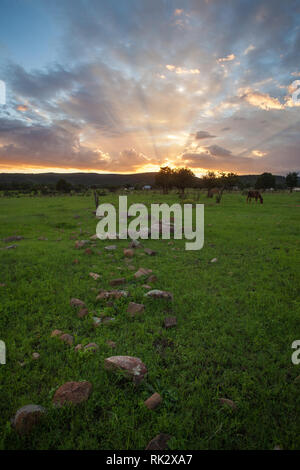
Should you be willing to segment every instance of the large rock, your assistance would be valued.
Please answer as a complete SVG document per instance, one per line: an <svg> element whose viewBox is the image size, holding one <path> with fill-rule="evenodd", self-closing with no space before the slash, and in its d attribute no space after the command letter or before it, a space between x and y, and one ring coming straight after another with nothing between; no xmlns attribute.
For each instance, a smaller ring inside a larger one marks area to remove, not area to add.
<svg viewBox="0 0 300 470"><path fill-rule="evenodd" d="M152 272L152 270L151 269L141 268L134 274L134 277L138 279L139 278L145 276L149 276Z"/></svg>
<svg viewBox="0 0 300 470"><path fill-rule="evenodd" d="M57 389L54 395L53 399L53 403L58 406L61 406L66 403L71 403L75 405L79 404L82 402L86 401L89 397L91 393L92 389L92 385L89 381L76 382L70 381L72 382L67 382Z"/></svg>
<svg viewBox="0 0 300 470"><path fill-rule="evenodd" d="M143 313L144 311L145 306L143 304L139 304L134 302L130 302L128 306L127 312L132 316L134 316L137 314Z"/></svg>
<svg viewBox="0 0 300 470"><path fill-rule="evenodd" d="M22 407L16 413L13 419L13 426L19 434L26 434L31 431L31 430L39 421L42 416L47 411L43 407L34 404L30 404Z"/></svg>
<svg viewBox="0 0 300 470"><path fill-rule="evenodd" d="M173 295L169 292L155 289L150 291L145 294L143 294L147 297L158 298L162 298L171 300L173 299Z"/></svg>
<svg viewBox="0 0 300 470"><path fill-rule="evenodd" d="M124 256L129 257L133 257L134 255L134 250L130 248L126 249L123 250Z"/></svg>
<svg viewBox="0 0 300 470"><path fill-rule="evenodd" d="M143 362L138 358L130 356L113 356L105 359L105 368L108 370L123 370L128 378L132 379L134 383L138 383L142 381L144 377L147 373L147 369Z"/></svg>
<svg viewBox="0 0 300 470"><path fill-rule="evenodd" d="M74 340L73 336L70 335L70 334L64 333L66 334L63 334L59 337L60 339L61 340L67 344L71 346L73 344Z"/></svg>

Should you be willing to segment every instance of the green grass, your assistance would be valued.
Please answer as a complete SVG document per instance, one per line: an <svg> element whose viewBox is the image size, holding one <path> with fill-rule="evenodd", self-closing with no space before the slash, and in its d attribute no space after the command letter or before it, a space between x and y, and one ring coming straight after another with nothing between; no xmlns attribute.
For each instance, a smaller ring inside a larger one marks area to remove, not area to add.
<svg viewBox="0 0 300 470"><path fill-rule="evenodd" d="M158 278L154 288L172 291L174 302L144 298L144 280L136 280L124 261L123 248L128 246L128 240L110 242L97 240L92 256L74 248L76 239L87 239L95 232L96 222L92 197L20 198L0 198L0 239L15 234L25 236L24 241L8 243L0 242L0 248L16 243L17 249L1 250L0 291L0 338L6 342L8 364L0 366L0 449L144 449L150 439L160 432L172 435L169 445L171 449L273 449L276 444L285 449L300 449L300 384L293 381L300 373L300 367L291 363L291 343L300 337L299 265L300 251L299 236L300 196L296 194L265 194L263 205L247 204L241 194L225 194L220 205L202 195L199 201L205 203L205 245L201 251L184 251L184 240L176 240L171 247L166 240L146 240L143 245L158 251L157 256L148 256L138 249L131 264L137 267L151 268ZM104 359L112 355L132 355L141 358L148 368L148 376L138 389L130 382L103 370ZM145 314L132 320L126 312L129 299L116 301L113 308L95 301L96 293L92 288L109 288L110 279L125 276L132 301L146 304ZM52 403L53 393L62 383L72 380L87 380L93 383L93 392L88 401L76 407L53 408ZM48 414L29 436L21 437L10 427L10 419L19 407L32 403L47 407ZM78 352L49 335L56 328L74 336L76 343L96 342L99 346L98 352ZM176 194L164 195L152 193L129 196L129 202L179 202ZM90 315L80 320L69 302L71 297L77 297L86 302ZM143 403L155 390L163 396L163 403L156 411L149 411ZM105 312L116 318L114 322L94 328L92 322L93 313ZM164 316L177 316L177 328L163 329ZM232 398L238 406L236 412L220 404L220 397ZM117 202L117 195L101 196L101 202ZM116 252L106 252L103 247L112 243L118 244ZM102 278L95 282L89 275L90 271L101 274ZM114 351L106 344L107 339L115 341L117 346ZM32 360L32 352L40 353L40 360ZM216 256L218 263L209 263ZM76 257L80 264L72 264ZM38 240L42 235L47 241Z"/></svg>

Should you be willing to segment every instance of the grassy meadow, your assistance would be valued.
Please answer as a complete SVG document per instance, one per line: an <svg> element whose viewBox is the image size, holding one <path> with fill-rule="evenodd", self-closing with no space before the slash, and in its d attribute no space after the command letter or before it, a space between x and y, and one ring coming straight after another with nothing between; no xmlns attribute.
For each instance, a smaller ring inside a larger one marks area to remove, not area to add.
<svg viewBox="0 0 300 470"><path fill-rule="evenodd" d="M88 239L95 233L94 198L81 196L0 198L0 339L6 342L7 364L0 366L0 449L144 449L149 441L160 432L170 434L169 448L182 450L203 449L272 449L276 446L286 449L300 449L300 382L294 381L300 374L300 366L291 364L292 342L300 337L300 239L300 193L264 194L264 204L247 204L241 193L224 194L220 205L202 193L199 201L192 193L187 196L205 205L205 244L201 251L185 251L185 240L145 240L143 245L157 251L156 256L149 256L139 247L129 263L122 251L130 243L125 240L90 242L91 254L75 247L75 240ZM148 375L139 387L119 376L104 369L104 358L115 355L138 356L148 367ZM52 403L53 394L64 382L87 380L94 385L89 400L80 405L55 408ZM47 409L47 414L29 435L19 436L11 426L10 420L19 408L30 403L41 405ZM140 267L152 269L157 278L152 287L173 292L174 301L146 298L145 279L135 279L134 274ZM99 288L112 289L109 281L124 276L127 282L119 288L130 292L130 298L115 300L113 306L107 306L106 301L95 301ZM179 202L176 192L164 196L157 192L139 193L128 196L128 203ZM154 391L162 394L163 402L157 410L149 411L143 403ZM90 312L85 318L78 318L76 309L69 304L72 296L83 300ZM127 312L128 301L143 303L146 309L140 317L131 318ZM50 335L55 328L75 337L71 347ZM116 320L94 328L92 317L105 313ZM74 351L77 343L85 345L91 342L98 343L98 351ZM164 317L177 317L177 327L164 329ZM99 201L118 203L118 194L106 194ZM237 404L236 410L220 403L219 398L229 398ZM2 239L14 235L24 236L22 241L6 243ZM116 251L105 251L104 246L117 244ZM101 275L98 281L89 276L90 271ZM107 344L108 340L116 342L115 350ZM33 352L41 354L37 361L32 358ZM14 250L4 248L16 244Z"/></svg>

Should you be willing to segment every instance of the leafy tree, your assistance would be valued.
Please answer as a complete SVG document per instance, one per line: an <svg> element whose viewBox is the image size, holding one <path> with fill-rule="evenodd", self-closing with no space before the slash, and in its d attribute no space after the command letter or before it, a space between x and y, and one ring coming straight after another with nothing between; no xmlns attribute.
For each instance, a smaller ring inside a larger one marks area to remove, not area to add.
<svg viewBox="0 0 300 470"><path fill-rule="evenodd" d="M286 184L290 191L291 193L293 190L293 188L298 186L298 173L296 172L291 172L287 174L286 179Z"/></svg>
<svg viewBox="0 0 300 470"><path fill-rule="evenodd" d="M222 172L219 177L218 180L218 185L220 188L219 194L217 195L216 202L220 204L222 196L225 189L232 189L232 187L237 186L239 179L238 175L232 172L228 173Z"/></svg>
<svg viewBox="0 0 300 470"><path fill-rule="evenodd" d="M257 179L255 186L256 189L262 189L275 188L276 185L275 176L270 173L268 173L266 172L259 176Z"/></svg>
<svg viewBox="0 0 300 470"><path fill-rule="evenodd" d="M210 197L210 190L218 185L217 182L217 176L214 171L210 171L205 175L204 175L202 179L203 183L203 187L208 189L207 197Z"/></svg>
<svg viewBox="0 0 300 470"><path fill-rule="evenodd" d="M155 179L155 183L157 186L162 188L164 194L167 194L173 185L173 170L167 166L163 167L161 167L159 172L156 174Z"/></svg>
<svg viewBox="0 0 300 470"><path fill-rule="evenodd" d="M67 182L65 179L60 179L56 184L56 190L62 192L66 192L64 193L70 192L70 191L72 188L72 184Z"/></svg>
<svg viewBox="0 0 300 470"><path fill-rule="evenodd" d="M194 186L195 182L195 176L191 169L187 168L177 168L173 171L174 179L174 185L180 190L182 195L184 195L185 188Z"/></svg>

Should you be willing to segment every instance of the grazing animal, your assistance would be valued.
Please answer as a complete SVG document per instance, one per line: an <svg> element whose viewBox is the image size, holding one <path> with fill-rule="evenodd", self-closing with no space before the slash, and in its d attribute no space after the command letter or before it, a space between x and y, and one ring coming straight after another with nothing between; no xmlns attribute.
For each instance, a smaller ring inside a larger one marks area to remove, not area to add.
<svg viewBox="0 0 300 470"><path fill-rule="evenodd" d="M250 202L251 204L251 199L254 198L255 198L256 204L258 199L260 199L260 201L261 205L263 203L263 199L259 191L249 191L247 197L247 203Z"/></svg>

